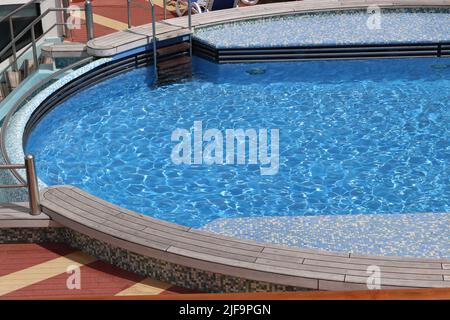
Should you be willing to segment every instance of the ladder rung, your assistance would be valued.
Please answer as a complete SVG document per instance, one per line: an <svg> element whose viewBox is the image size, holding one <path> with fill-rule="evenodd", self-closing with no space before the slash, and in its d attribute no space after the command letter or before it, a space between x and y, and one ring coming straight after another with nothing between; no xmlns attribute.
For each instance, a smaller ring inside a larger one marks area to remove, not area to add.
<svg viewBox="0 0 450 320"><path fill-rule="evenodd" d="M181 43L157 49L157 55L159 56L163 56L181 52L186 51L188 51L190 47L190 45L188 42L185 42Z"/></svg>
<svg viewBox="0 0 450 320"><path fill-rule="evenodd" d="M180 65L187 64L191 62L191 57L189 56L180 56L182 57L177 57L177 58L164 61L157 63L158 69L165 69L174 67Z"/></svg>

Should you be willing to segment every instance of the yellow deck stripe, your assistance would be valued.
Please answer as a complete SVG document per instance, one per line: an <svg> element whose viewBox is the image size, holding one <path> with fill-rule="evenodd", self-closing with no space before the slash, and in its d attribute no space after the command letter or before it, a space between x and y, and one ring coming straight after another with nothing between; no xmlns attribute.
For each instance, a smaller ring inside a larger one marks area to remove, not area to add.
<svg viewBox="0 0 450 320"><path fill-rule="evenodd" d="M164 7L164 3L163 1L165 0L154 0L155 7L156 6L158 6L162 8ZM166 8L169 8L170 7L168 3L166 6Z"/></svg>
<svg viewBox="0 0 450 320"><path fill-rule="evenodd" d="M94 23L107 27L111 29L118 30L118 31L127 29L129 24L113 19L100 15L94 13L93 15ZM85 15L84 11L74 11L72 14L77 17L81 19L85 20ZM163 0L154 0L155 6L157 6L163 8L164 4ZM173 6L167 5L167 12L169 15L169 9L173 10L176 8Z"/></svg>
<svg viewBox="0 0 450 320"><path fill-rule="evenodd" d="M171 287L172 285L152 279L147 278L142 281L116 294L116 296L120 296L141 295L157 295L162 292Z"/></svg>
<svg viewBox="0 0 450 320"><path fill-rule="evenodd" d="M86 264L96 261L96 259L79 251L51 260L25 269L0 277L0 296L4 295L9 293L45 280L66 272L68 266L76 266L80 267Z"/></svg>
<svg viewBox="0 0 450 320"><path fill-rule="evenodd" d="M93 14L94 23L97 24L119 31L122 30L127 29L128 27L127 23L123 23L123 22L96 14ZM78 17L83 20L85 20L85 13L80 11L76 11L72 13L73 16Z"/></svg>
<svg viewBox="0 0 450 320"><path fill-rule="evenodd" d="M119 30L123 30L128 28L128 24L123 22L106 17L97 14L93 14L94 23L102 25L112 29Z"/></svg>

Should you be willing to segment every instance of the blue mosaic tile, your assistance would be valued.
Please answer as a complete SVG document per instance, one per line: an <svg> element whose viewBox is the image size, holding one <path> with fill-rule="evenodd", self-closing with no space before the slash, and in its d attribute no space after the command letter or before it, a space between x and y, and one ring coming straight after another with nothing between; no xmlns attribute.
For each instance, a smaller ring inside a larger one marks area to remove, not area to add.
<svg viewBox="0 0 450 320"><path fill-rule="evenodd" d="M23 133L24 133L27 122L35 110L39 107L42 102L59 89L74 79L91 70L113 59L109 58L103 58L90 63L75 70L48 86L38 93L18 111L14 115L11 119L7 130L6 147L11 163L23 163L24 153L22 142ZM46 184L39 180L40 189L46 187ZM25 170L17 170L24 178L25 176ZM17 199L7 199L7 201L17 201Z"/></svg>
<svg viewBox="0 0 450 320"><path fill-rule="evenodd" d="M200 229L203 230L234 237L266 243L339 252L386 256L409 256L414 257L450 259L450 213L418 213L416 214L374 214L277 217L224 218L215 220Z"/></svg>
<svg viewBox="0 0 450 320"><path fill-rule="evenodd" d="M429 9L385 9L381 10L379 29L369 29L367 22L370 16L365 10L352 10L301 14L264 18L227 23L215 26L195 29L195 39L199 41L218 48L278 47L293 46L325 45L376 44L450 42L450 30L449 26L450 10L446 9Z"/></svg>

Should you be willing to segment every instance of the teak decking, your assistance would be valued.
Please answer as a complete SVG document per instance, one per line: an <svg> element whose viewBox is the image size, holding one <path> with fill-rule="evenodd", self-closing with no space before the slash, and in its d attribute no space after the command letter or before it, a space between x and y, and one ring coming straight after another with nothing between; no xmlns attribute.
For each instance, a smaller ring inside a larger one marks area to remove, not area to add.
<svg viewBox="0 0 450 320"><path fill-rule="evenodd" d="M0 203L0 229L13 228L38 228L55 227L59 227L59 224L50 219L47 215L43 214L36 216L30 215L29 210L30 212L28 203L22 202L18 202L16 203Z"/></svg>
<svg viewBox="0 0 450 320"><path fill-rule="evenodd" d="M429 259L394 257L374 257L341 253L331 253L319 250L299 249L259 243L222 236L158 220L118 207L71 186L57 186L44 189L42 203L43 209L54 221L85 235L142 255L206 271L254 280L318 290L366 289L367 267L373 264L381 268L381 284L383 289L405 287L427 287L431 288L450 287L450 261Z"/></svg>

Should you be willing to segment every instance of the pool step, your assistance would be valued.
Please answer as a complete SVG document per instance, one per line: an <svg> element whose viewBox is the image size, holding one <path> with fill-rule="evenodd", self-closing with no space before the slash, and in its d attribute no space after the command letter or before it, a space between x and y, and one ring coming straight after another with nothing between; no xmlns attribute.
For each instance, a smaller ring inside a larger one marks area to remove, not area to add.
<svg viewBox="0 0 450 320"><path fill-rule="evenodd" d="M157 49L157 67L158 79L157 84L164 84L192 77L192 58L190 54L190 49L191 47L189 42L180 42Z"/></svg>
<svg viewBox="0 0 450 320"><path fill-rule="evenodd" d="M220 63L234 63L257 62L280 61L325 60L350 59L387 58L438 57L446 57L450 56L450 43L396 44L373 45L369 44L365 45L349 45L323 46L281 47L253 48L215 48L207 44L194 40L193 45L193 52L204 58Z"/></svg>
<svg viewBox="0 0 450 320"><path fill-rule="evenodd" d="M159 83L162 84L180 80L183 79L188 78L192 76L192 66L190 65L184 65L184 66L176 68L171 69L167 71L158 78Z"/></svg>

